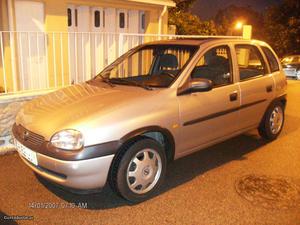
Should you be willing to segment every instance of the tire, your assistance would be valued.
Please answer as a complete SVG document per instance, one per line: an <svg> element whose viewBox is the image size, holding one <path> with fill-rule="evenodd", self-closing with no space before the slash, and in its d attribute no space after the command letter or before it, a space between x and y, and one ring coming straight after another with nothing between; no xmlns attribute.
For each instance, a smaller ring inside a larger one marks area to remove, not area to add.
<svg viewBox="0 0 300 225"><path fill-rule="evenodd" d="M165 152L162 146L156 141L150 138L142 137L126 144L115 158L112 164L109 181L111 188L122 197L131 202L136 203L144 201L150 198L159 188L163 182L165 177L167 162Z"/></svg>
<svg viewBox="0 0 300 225"><path fill-rule="evenodd" d="M265 113L265 114L258 129L260 136L261 136L266 139L272 141L276 139L281 132L284 124L284 118L285 120L284 111L284 107L282 103L280 102L275 102L270 105Z"/></svg>

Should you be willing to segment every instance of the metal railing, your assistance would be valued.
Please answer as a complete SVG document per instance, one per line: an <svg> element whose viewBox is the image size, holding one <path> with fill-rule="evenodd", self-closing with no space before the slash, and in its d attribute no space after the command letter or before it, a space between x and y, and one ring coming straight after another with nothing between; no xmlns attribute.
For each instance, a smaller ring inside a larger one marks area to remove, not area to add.
<svg viewBox="0 0 300 225"><path fill-rule="evenodd" d="M197 38L206 36L161 35L153 34L110 33L102 32L30 32L0 31L0 95L19 92L61 87L85 81L99 73L102 69L128 50L143 43L158 40L180 38Z"/></svg>

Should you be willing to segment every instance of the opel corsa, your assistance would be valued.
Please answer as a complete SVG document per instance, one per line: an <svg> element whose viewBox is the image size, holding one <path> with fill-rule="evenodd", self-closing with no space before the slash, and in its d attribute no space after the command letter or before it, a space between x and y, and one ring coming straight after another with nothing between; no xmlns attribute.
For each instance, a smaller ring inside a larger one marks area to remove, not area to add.
<svg viewBox="0 0 300 225"><path fill-rule="evenodd" d="M269 140L275 140L283 128L287 83L279 59L269 45L261 41L226 38L204 38L200 39L183 39L153 42L141 45L129 51L103 70L100 74L87 82L70 86L33 100L24 105L18 114L12 132L21 159L37 174L59 185L74 191L91 191L100 189L108 182L114 191L129 201L140 202L152 196L160 187L165 177L168 163L174 160L256 128L262 137Z"/></svg>

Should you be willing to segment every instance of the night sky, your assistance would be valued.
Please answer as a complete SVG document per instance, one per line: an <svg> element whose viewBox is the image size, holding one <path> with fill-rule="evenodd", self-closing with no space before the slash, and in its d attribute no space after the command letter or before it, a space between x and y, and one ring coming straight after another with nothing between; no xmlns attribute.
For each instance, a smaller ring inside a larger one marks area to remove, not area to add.
<svg viewBox="0 0 300 225"><path fill-rule="evenodd" d="M267 7L271 5L280 3L282 1L280 0L197 0L194 4L192 10L193 13L198 15L203 20L211 19L215 16L219 9L222 9L232 4L236 5L237 6L250 6L254 9L258 11L262 11Z"/></svg>

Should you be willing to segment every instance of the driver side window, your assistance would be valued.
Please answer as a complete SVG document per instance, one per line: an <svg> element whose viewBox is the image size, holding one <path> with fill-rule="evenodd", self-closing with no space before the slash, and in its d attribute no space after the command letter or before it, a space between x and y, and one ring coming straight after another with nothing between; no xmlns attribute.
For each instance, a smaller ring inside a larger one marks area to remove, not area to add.
<svg viewBox="0 0 300 225"><path fill-rule="evenodd" d="M191 74L191 78L193 79L198 78L204 78L212 81L214 87L223 86L232 83L231 60L230 50L228 46L224 45L225 46L220 46L213 48L209 50L202 56L193 70Z"/></svg>

